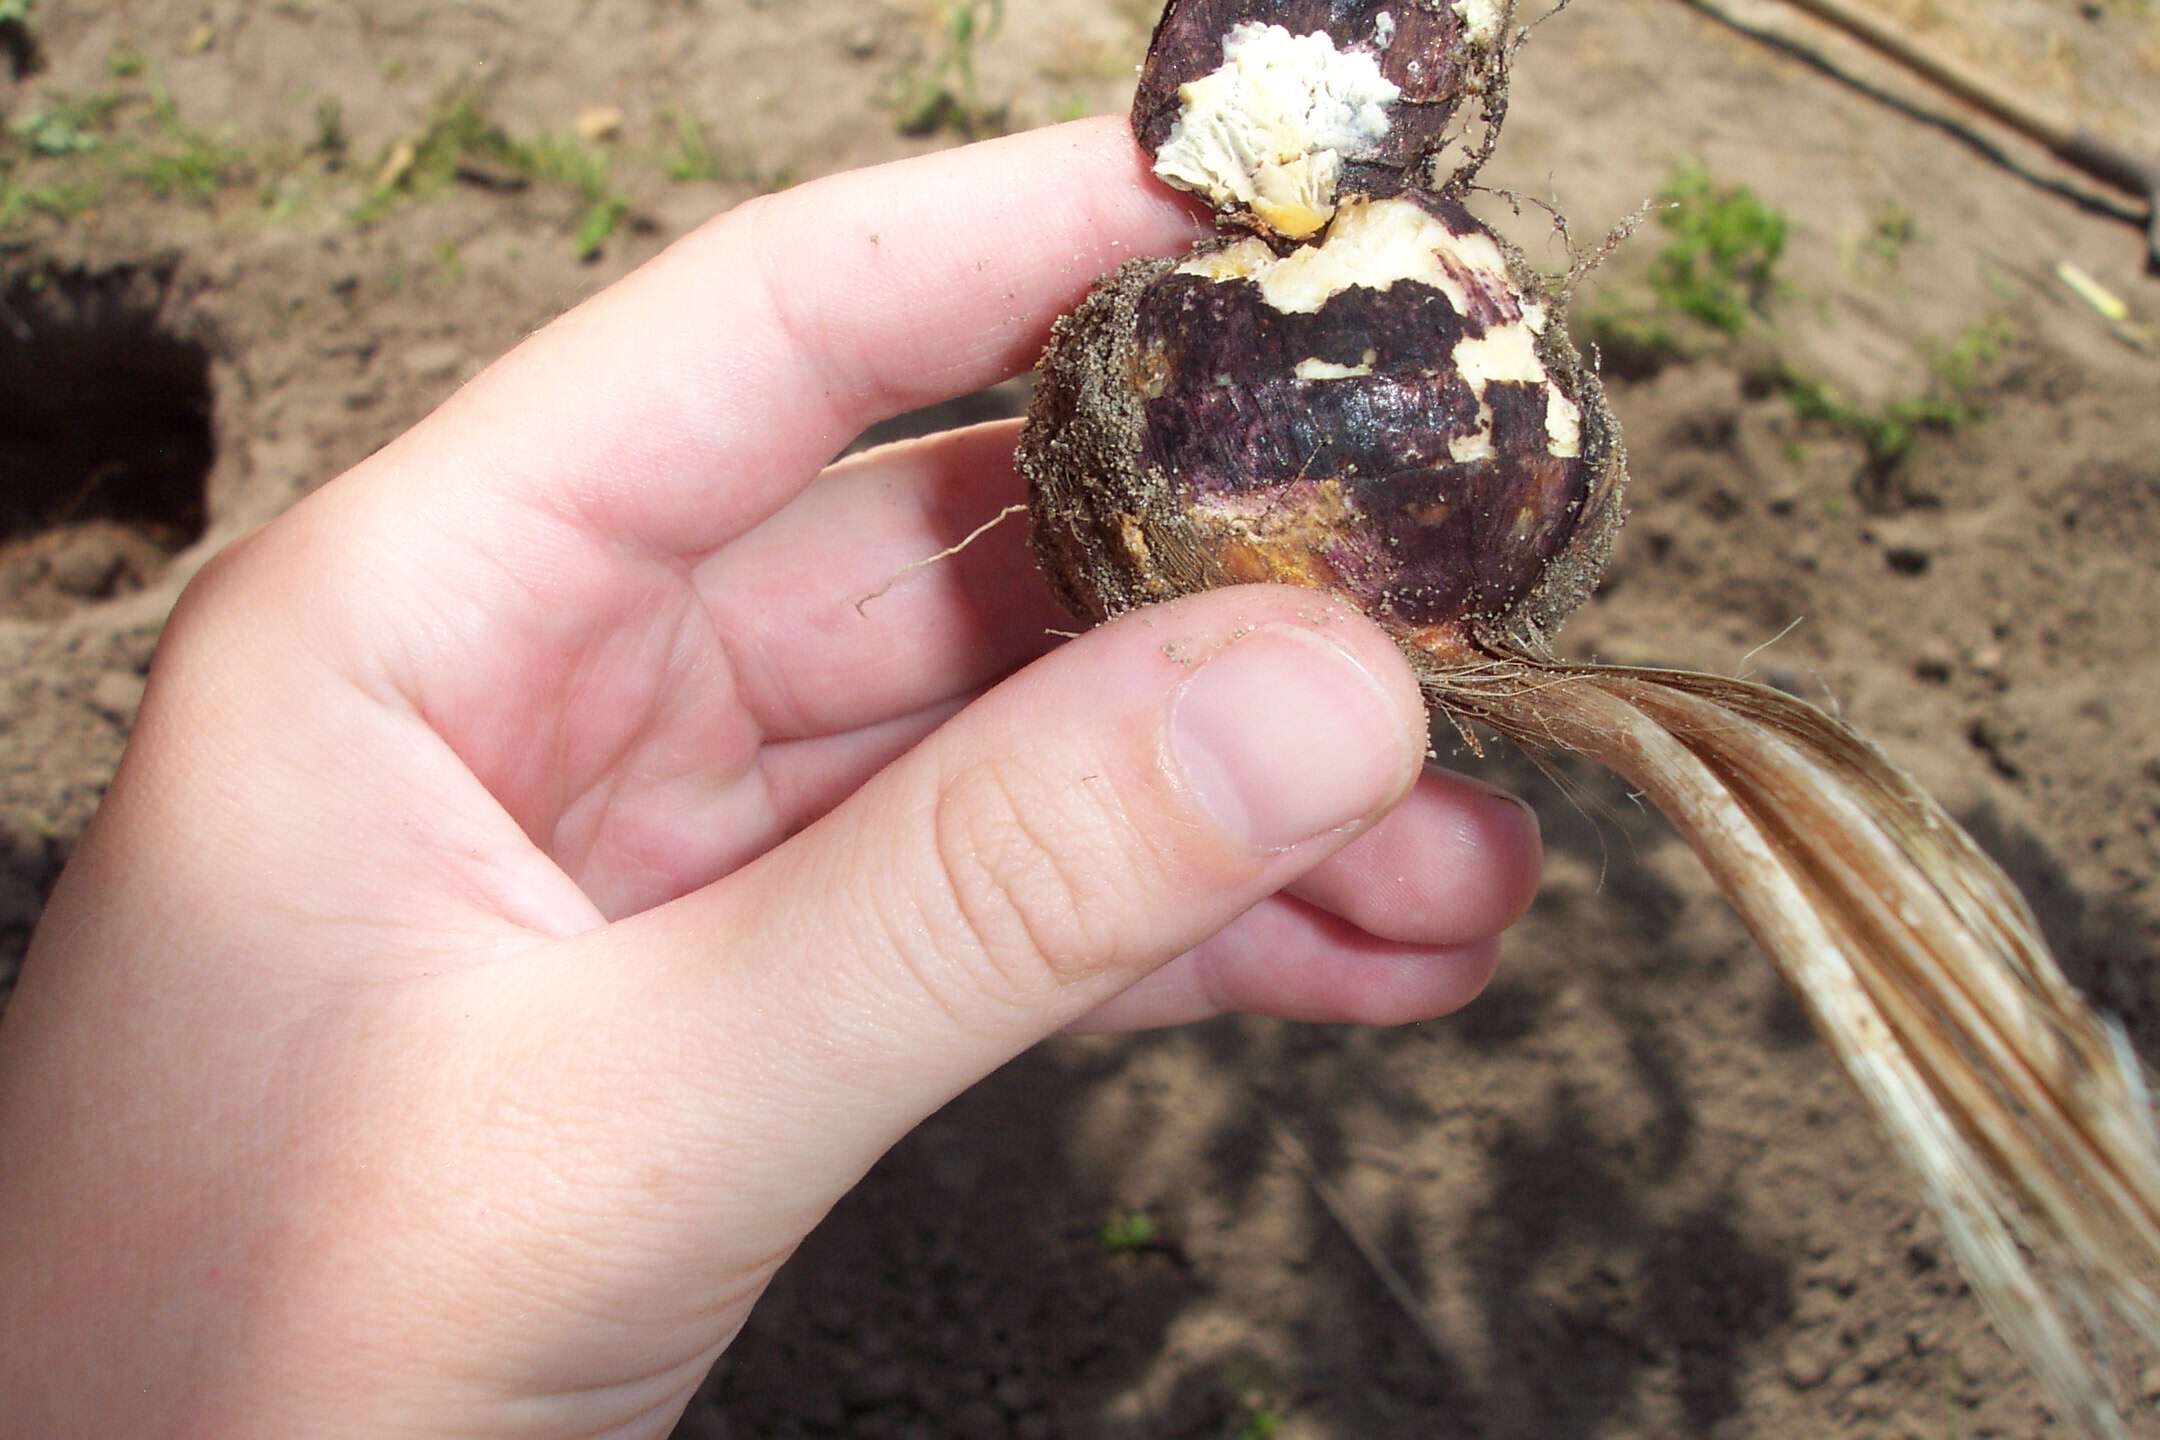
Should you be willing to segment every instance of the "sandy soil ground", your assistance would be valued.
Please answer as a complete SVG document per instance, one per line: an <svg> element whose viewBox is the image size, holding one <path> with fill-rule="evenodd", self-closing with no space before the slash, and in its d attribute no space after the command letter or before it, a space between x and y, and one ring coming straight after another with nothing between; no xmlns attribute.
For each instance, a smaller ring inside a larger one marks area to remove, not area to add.
<svg viewBox="0 0 2160 1440"><path fill-rule="evenodd" d="M2062 1435L1956 1276L1935 1227L1795 1007L1681 844L1607 782L1572 772L1573 798L1505 755L1484 769L1535 798L1550 836L1550 879L1491 994L1455 1020L1388 1034L1230 1022L1152 1038L1053 1045L961 1100L893 1154L794 1261L682 1426L683 1436L1472 1436L1488 1440ZM900 132L950 42L935 5L894 0L531 0L508 3L47 0L31 12L36 66L0 87L12 122L109 95L73 122L95 148L21 161L48 128L13 135L14 183L77 186L0 216L0 987L118 757L166 609L202 558L398 433L522 334L754 191L956 140ZM1679 0L1583 0L1535 35L1492 183L1561 202L1583 235L1616 222L1691 158L1792 218L1770 317L1739 342L1626 365L1614 393L1635 457L1635 513L1609 584L1566 637L1571 653L1755 671L1842 709L1936 791L2027 888L2074 976L2160 1059L2160 660L2160 356L2136 349L2057 278L2070 260L2152 323L2160 308L2135 232L2092 190L2009 139L1994 159L1952 128L1979 122L1770 0L1727 0L1734 20L1817 46L1879 94L1869 95ZM1883 9L2131 147L2160 151L2160 18L2148 0L1885 0ZM975 47L973 92L945 69L957 110L1012 128L1123 106L1152 15L1148 0L1035 0ZM569 134L589 108L620 108L601 181L472 162L428 186L427 129L456 96L516 138ZM1962 423L1928 429L1891 465L1850 425L1799 418L1781 373L1807 375L1873 415L1944 384L1946 356L1981 334ZM1654 223L1597 281L1612 304L1639 304L1661 235ZM1431 1333L1413 1323L1345 1233L1352 1226L1406 1279ZM1141 1212L1154 1224L1146 1244L1106 1245L1105 1219ZM1530 208L1511 227L1558 269L1566 258ZM914 424L1011 411L1012 387ZM127 463L70 437L135 433ZM359 214L386 177L417 193Z"/></svg>

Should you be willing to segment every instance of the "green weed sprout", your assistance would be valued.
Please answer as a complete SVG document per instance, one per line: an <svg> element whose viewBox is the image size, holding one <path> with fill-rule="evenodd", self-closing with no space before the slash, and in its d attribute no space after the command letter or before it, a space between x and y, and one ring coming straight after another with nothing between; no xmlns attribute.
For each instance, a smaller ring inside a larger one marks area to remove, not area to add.
<svg viewBox="0 0 2160 1440"><path fill-rule="evenodd" d="M1653 263L1650 284L1661 305L1730 336L1739 336L1764 309L1772 294L1776 267L1786 247L1789 225L1785 216L1762 201L1748 186L1717 186L1701 161L1689 161L1678 168L1659 197L1665 206L1658 219L1670 238Z"/></svg>
<svg viewBox="0 0 2160 1440"><path fill-rule="evenodd" d="M926 60L902 71L894 101L899 130L908 135L927 135L950 129L965 138L976 138L995 129L1002 119L1003 108L984 105L979 88L975 61L977 45L995 34L1004 20L1004 0L952 0L945 6L938 49Z"/></svg>
<svg viewBox="0 0 2160 1440"><path fill-rule="evenodd" d="M8 130L34 154L48 158L92 153L100 148L112 115L122 103L119 95L99 94L79 99L54 96L43 105L11 122Z"/></svg>
<svg viewBox="0 0 2160 1440"><path fill-rule="evenodd" d="M583 201L573 238L579 260L591 260L601 251L629 213L630 203L612 188L610 159L605 153L573 136L543 135L529 141L517 139L487 115L471 95L460 95L440 105L419 134L395 145L379 169L374 190L354 214L355 223L371 224L405 201L429 198L447 189L464 166L484 163L527 182L571 189Z"/></svg>
<svg viewBox="0 0 2160 1440"><path fill-rule="evenodd" d="M1798 419L1826 425L1857 438L1866 449L1870 472L1880 477L1899 466L1923 432L1950 433L1982 421L1988 414L1983 385L1985 370L1998 360L2014 335L2008 322L2000 317L1975 324L1946 346L1927 346L1929 381L1919 393L1893 399L1871 410L1849 403L1823 382L1786 371L1778 379Z"/></svg>
<svg viewBox="0 0 2160 1440"><path fill-rule="evenodd" d="M1115 1254L1133 1253L1147 1249L1154 1245L1159 1237L1159 1226L1152 1216L1142 1209L1117 1214L1103 1224L1099 1238L1104 1249Z"/></svg>

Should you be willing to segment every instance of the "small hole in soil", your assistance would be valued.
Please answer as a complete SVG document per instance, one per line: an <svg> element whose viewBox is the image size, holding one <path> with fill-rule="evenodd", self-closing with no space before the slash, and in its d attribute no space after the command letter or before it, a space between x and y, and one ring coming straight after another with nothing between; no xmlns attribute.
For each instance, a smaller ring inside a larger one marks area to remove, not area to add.
<svg viewBox="0 0 2160 1440"><path fill-rule="evenodd" d="M200 538L207 525L205 483L215 457L210 354L204 345L171 332L163 317L173 269L163 264L92 271L34 270L11 277L0 290L0 614L40 619L147 584L170 556Z"/></svg>
<svg viewBox="0 0 2160 1440"><path fill-rule="evenodd" d="M1894 546L1885 551L1885 560L1890 570L1898 575L1917 577L1925 574L1930 568L1931 558L1927 552L1912 547Z"/></svg>
<svg viewBox="0 0 2160 1440"><path fill-rule="evenodd" d="M7 67L12 78L19 81L42 69L42 58L34 36L25 21L14 19L0 20L0 54L5 56Z"/></svg>

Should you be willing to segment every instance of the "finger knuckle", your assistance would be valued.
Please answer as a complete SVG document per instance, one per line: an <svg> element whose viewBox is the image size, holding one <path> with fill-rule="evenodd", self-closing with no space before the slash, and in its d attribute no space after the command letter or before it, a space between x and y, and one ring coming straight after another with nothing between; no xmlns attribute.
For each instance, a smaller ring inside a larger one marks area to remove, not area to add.
<svg viewBox="0 0 2160 1440"><path fill-rule="evenodd" d="M204 562L184 586L167 618L156 648L152 677L162 680L181 670L193 674L228 663L233 647L228 638L235 614L245 605L244 597L255 584L257 538L252 535L227 545Z"/></svg>
<svg viewBox="0 0 2160 1440"><path fill-rule="evenodd" d="M1081 981L1117 964L1117 943L1110 916L1122 876L1130 876L1132 865L1126 825L1115 807L1085 796L1086 786L1060 794L1004 765L970 766L942 785L935 808L933 850L946 907L993 984L1015 998Z"/></svg>
<svg viewBox="0 0 2160 1440"><path fill-rule="evenodd" d="M222 610L230 608L234 593L246 583L255 537L250 536L233 542L218 550L200 565L181 590L168 620L167 631L193 629L204 624Z"/></svg>

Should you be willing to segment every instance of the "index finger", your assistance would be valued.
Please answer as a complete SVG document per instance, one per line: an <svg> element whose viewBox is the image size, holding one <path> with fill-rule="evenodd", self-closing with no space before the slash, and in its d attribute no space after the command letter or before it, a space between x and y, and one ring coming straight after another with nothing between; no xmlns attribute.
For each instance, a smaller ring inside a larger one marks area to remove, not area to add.
<svg viewBox="0 0 2160 1440"><path fill-rule="evenodd" d="M820 180L745 204L693 233L625 280L538 333L479 379L404 442L416 468L459 479L492 497L530 501L602 534L680 556L707 552L777 509L863 428L881 419L991 385L1032 365L1054 320L1099 276L1138 254L1170 252L1203 233L1195 212L1152 178L1123 121L1097 118Z"/></svg>

